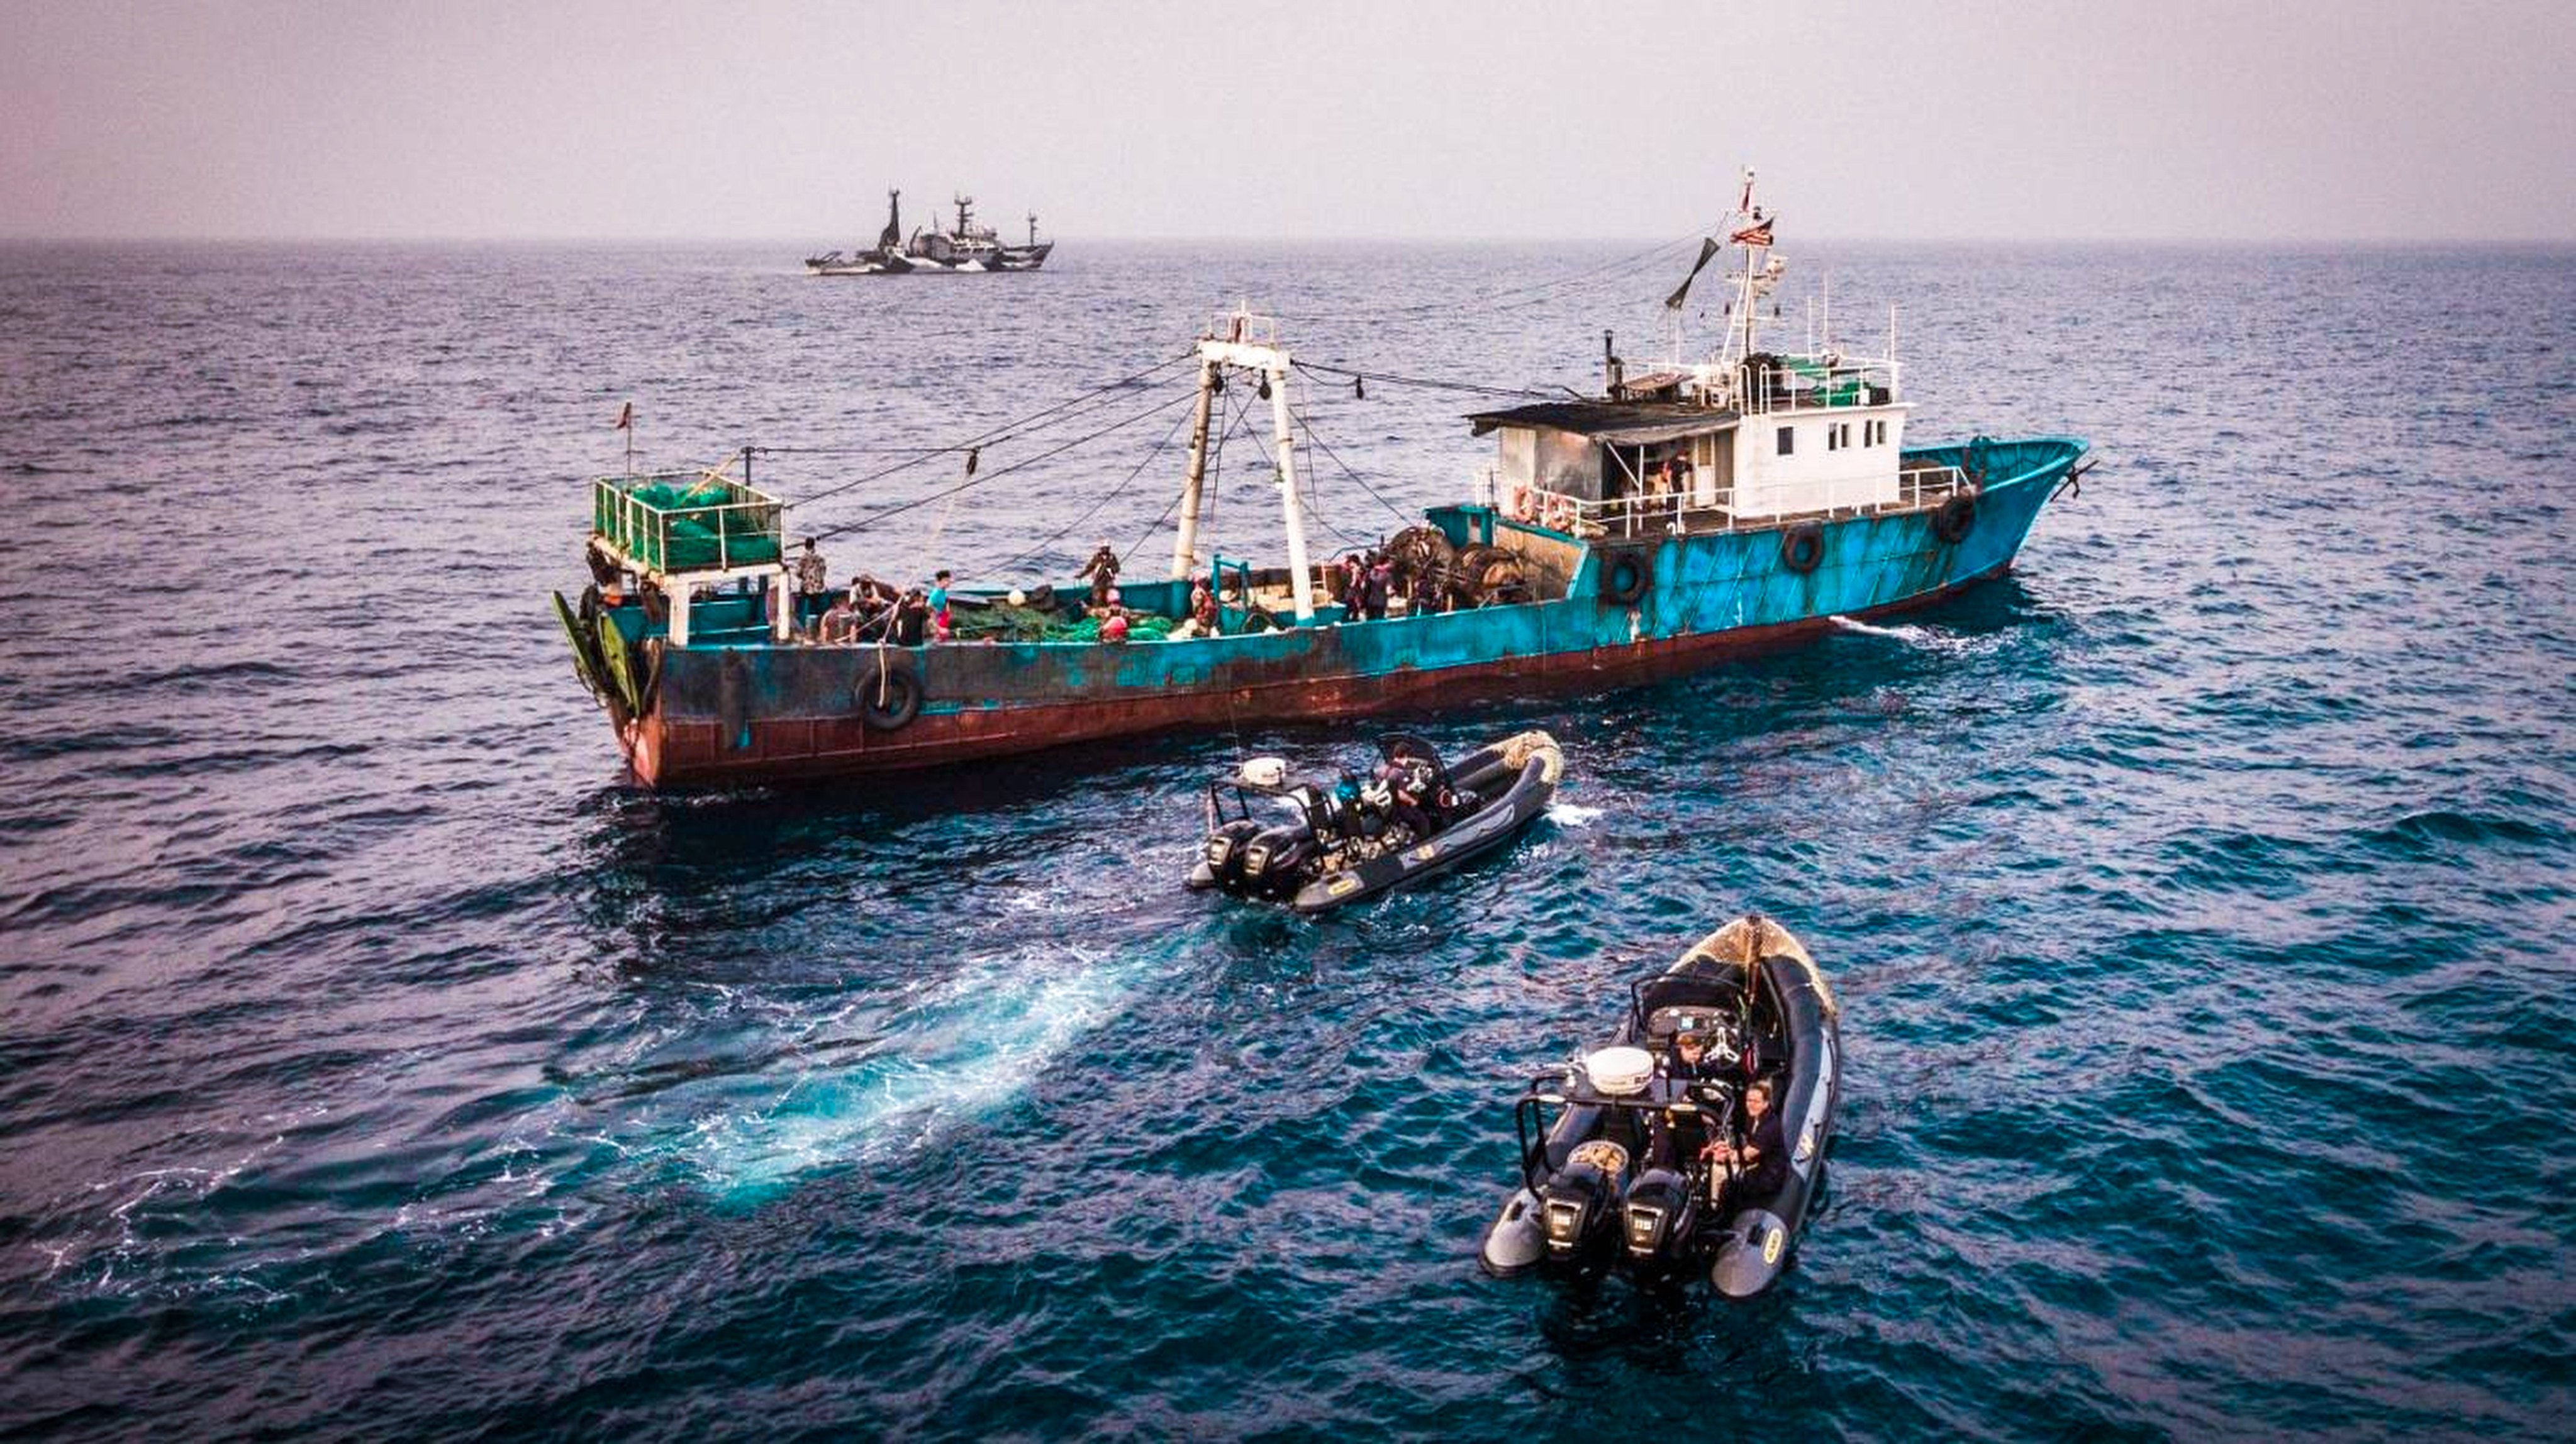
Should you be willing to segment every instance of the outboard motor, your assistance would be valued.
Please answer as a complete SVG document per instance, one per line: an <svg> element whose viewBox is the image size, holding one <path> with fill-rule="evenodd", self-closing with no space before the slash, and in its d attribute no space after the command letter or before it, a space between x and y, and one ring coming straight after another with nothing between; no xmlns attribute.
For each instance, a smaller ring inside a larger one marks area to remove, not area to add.
<svg viewBox="0 0 2576 1444"><path fill-rule="evenodd" d="M1642 1173L1628 1190L1622 1213L1622 1234L1626 1251L1634 1263L1678 1264L1683 1247L1692 1234L1696 1220L1694 1192L1685 1176L1668 1168L1653 1168Z"/></svg>
<svg viewBox="0 0 2576 1444"><path fill-rule="evenodd" d="M1245 847L1261 830L1259 823L1246 819L1237 819L1223 824L1210 833L1204 848L1204 860L1218 884L1230 890L1242 886L1242 866Z"/></svg>
<svg viewBox="0 0 2576 1444"><path fill-rule="evenodd" d="M1615 1213L1630 1162L1628 1150L1615 1140L1596 1136L1573 1147L1566 1163L1539 1194L1539 1213L1551 1257L1562 1260L1574 1256ZM1653 1057L1644 1050L1627 1045L1598 1049L1581 1060L1580 1070L1591 1091L1613 1098L1633 1097L1647 1089L1654 1072ZM1610 1109L1605 1116L1616 1117L1618 1110Z"/></svg>
<svg viewBox="0 0 2576 1444"><path fill-rule="evenodd" d="M1307 840L1303 828L1282 826L1257 833L1241 845L1241 886L1245 891L1262 896L1284 896L1294 891Z"/></svg>
<svg viewBox="0 0 2576 1444"><path fill-rule="evenodd" d="M1626 1149L1609 1139L1592 1139L1575 1147L1566 1165L1548 1181L1537 1202L1549 1255L1560 1262L1580 1256L1610 1218L1628 1162Z"/></svg>

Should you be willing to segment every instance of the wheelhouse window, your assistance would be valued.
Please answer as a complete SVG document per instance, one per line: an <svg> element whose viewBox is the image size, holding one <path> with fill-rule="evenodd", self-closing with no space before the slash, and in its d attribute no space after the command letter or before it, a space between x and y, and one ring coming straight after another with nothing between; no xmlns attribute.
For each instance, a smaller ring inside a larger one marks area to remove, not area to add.
<svg viewBox="0 0 2576 1444"><path fill-rule="evenodd" d="M1794 454L1795 444L1795 428L1791 426L1783 426L1776 429L1775 454L1783 456Z"/></svg>

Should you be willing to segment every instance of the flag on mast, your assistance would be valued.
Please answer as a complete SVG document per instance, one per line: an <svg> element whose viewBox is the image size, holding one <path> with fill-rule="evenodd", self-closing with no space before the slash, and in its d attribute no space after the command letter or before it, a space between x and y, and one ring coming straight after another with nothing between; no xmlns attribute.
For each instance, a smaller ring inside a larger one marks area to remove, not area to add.
<svg viewBox="0 0 2576 1444"><path fill-rule="evenodd" d="M613 429L626 430L632 430L633 404L629 401L621 404L621 410L614 425Z"/></svg>
<svg viewBox="0 0 2576 1444"><path fill-rule="evenodd" d="M1772 218L1762 218L1751 224L1735 231L1729 237L1730 242L1750 248L1771 246L1772 242Z"/></svg>

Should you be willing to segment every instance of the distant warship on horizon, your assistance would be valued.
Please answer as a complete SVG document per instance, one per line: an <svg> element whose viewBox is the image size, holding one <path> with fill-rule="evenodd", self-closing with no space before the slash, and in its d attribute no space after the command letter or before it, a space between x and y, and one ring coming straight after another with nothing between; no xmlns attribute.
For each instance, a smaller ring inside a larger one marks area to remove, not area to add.
<svg viewBox="0 0 2576 1444"><path fill-rule="evenodd" d="M974 225L971 196L955 195L956 221L952 229L915 229L907 239L900 220L900 190L889 190L889 218L874 247L847 254L837 250L804 259L809 274L821 276L883 275L919 273L975 273L1038 270L1055 243L1038 241L1036 213L1028 213L1028 242L1021 246L1004 245L993 227Z"/></svg>

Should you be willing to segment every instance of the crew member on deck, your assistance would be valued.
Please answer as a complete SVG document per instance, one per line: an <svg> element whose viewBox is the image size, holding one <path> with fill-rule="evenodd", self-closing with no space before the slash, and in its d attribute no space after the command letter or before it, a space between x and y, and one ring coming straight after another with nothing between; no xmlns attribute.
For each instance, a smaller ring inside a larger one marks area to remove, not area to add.
<svg viewBox="0 0 2576 1444"><path fill-rule="evenodd" d="M1221 614L1213 591L1205 574L1194 574L1191 584L1189 606L1190 620L1197 625L1200 635L1213 636L1220 634Z"/></svg>
<svg viewBox="0 0 2576 1444"><path fill-rule="evenodd" d="M1442 585L1434 567L1424 565L1415 570L1410 583L1410 607L1412 615L1428 615L1446 611L1449 600L1446 587Z"/></svg>
<svg viewBox="0 0 2576 1444"><path fill-rule="evenodd" d="M1383 556L1372 551L1365 563L1361 581L1360 607L1368 621L1383 620L1387 614L1391 576L1391 566Z"/></svg>
<svg viewBox="0 0 2576 1444"><path fill-rule="evenodd" d="M1090 584L1090 607L1097 608L1109 606L1109 597L1121 567L1120 561L1111 543L1103 542L1083 568L1077 574L1077 580L1088 580Z"/></svg>
<svg viewBox="0 0 2576 1444"><path fill-rule="evenodd" d="M952 577L951 571L943 568L936 573L927 600L932 631L935 640L946 642L953 636L953 623L949 601L949 587Z"/></svg>
<svg viewBox="0 0 2576 1444"><path fill-rule="evenodd" d="M1435 830L1434 821L1423 804L1434 782L1428 768L1409 759L1385 763L1379 772L1391 800L1388 810L1392 819L1409 830L1412 841L1418 842L1429 837Z"/></svg>
<svg viewBox="0 0 2576 1444"><path fill-rule="evenodd" d="M1687 1031L1676 1035L1673 1041L1673 1051L1667 1065L1667 1075L1678 1081L1697 1081L1713 1076L1706 1070L1704 1061L1706 1042L1705 1035L1695 1031Z"/></svg>
<svg viewBox="0 0 2576 1444"><path fill-rule="evenodd" d="M1707 1153L1701 1145L1707 1131L1703 1115L1694 1112L1677 1114L1669 1108L1653 1119L1649 1153L1654 1167L1672 1168L1677 1151ZM1685 1085L1715 1076L1715 1069L1704 1061L1707 1037L1698 1031L1684 1031L1673 1037L1671 1054L1664 1060L1664 1075L1676 1085Z"/></svg>
<svg viewBox="0 0 2576 1444"><path fill-rule="evenodd" d="M917 587L905 593L894 612L892 641L896 645L909 647L922 645L926 639L930 614L925 594Z"/></svg>
<svg viewBox="0 0 2576 1444"><path fill-rule="evenodd" d="M1714 1140L1702 1151L1704 1156L1736 1168L1738 1196L1742 1200L1771 1199L1786 1181L1788 1162L1780 1120L1772 1108L1771 1084L1759 1079L1747 1085L1743 1101L1748 1124L1746 1142L1737 1146Z"/></svg>
<svg viewBox="0 0 2576 1444"><path fill-rule="evenodd" d="M859 614L852 604L848 592L837 595L818 621L816 631L817 639L824 643L837 643L852 640L859 625Z"/></svg>
<svg viewBox="0 0 2576 1444"><path fill-rule="evenodd" d="M810 536L803 539L801 553L794 560L792 571L794 582L792 598L783 587L774 598L775 605L789 607L788 624L791 631L801 633L818 624L818 615L825 609L824 596L830 591L826 561L816 549L816 539Z"/></svg>
<svg viewBox="0 0 2576 1444"><path fill-rule="evenodd" d="M825 558L816 550L816 538L810 536L803 539L801 552L795 563L797 591L801 597L820 598L828 591L828 568Z"/></svg>

